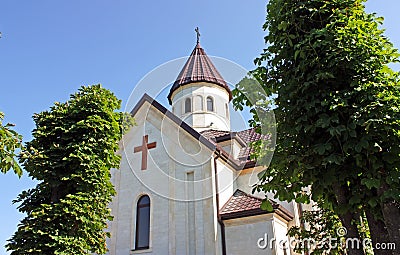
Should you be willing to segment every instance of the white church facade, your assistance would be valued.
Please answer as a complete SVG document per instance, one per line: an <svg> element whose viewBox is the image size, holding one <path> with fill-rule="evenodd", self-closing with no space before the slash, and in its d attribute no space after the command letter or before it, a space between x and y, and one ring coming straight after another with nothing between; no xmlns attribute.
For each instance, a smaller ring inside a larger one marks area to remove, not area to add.
<svg viewBox="0 0 400 255"><path fill-rule="evenodd" d="M229 105L232 95L231 90L198 42L170 90L168 97L172 112L145 93L131 112L137 124L126 134L121 142L121 164L119 170L113 170L112 178L117 194L111 205L112 214L115 219L108 225L112 236L108 241L109 255L145 254L254 254L287 255L294 253L284 243L288 241L286 233L290 226L299 224L299 206L294 202L273 202L273 212L267 212L260 209L260 204L265 195L261 193L251 194L253 184L257 183L257 174L265 168L250 160L249 142L265 138L251 129L235 132L231 131Z"/></svg>

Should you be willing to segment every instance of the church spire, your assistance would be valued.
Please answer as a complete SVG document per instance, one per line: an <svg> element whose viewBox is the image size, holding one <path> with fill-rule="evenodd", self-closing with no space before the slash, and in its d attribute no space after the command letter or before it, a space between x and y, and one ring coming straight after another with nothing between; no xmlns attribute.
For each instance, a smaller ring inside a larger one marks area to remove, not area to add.
<svg viewBox="0 0 400 255"><path fill-rule="evenodd" d="M223 88L228 92L230 101L232 98L232 93L227 84L210 59L206 54L204 50L200 45L199 41L200 37L198 26L195 30L197 35L197 41L196 45L184 66L179 74L170 91L168 97L169 103L172 104L172 96L175 91L179 88L190 83L205 82L211 83L219 86Z"/></svg>

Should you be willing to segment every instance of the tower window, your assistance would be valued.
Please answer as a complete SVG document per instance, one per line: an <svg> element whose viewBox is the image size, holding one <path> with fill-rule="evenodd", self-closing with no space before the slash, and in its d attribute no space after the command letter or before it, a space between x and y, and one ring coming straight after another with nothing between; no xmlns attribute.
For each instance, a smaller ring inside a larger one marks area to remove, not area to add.
<svg viewBox="0 0 400 255"><path fill-rule="evenodd" d="M150 248L149 247L150 225L150 200L149 196L145 195L139 198L137 205L136 224L136 233L135 246L135 250L146 249Z"/></svg>
<svg viewBox="0 0 400 255"><path fill-rule="evenodd" d="M207 111L214 111L214 102L212 98L213 97L207 97Z"/></svg>
<svg viewBox="0 0 400 255"><path fill-rule="evenodd" d="M184 106L185 110L184 112L186 113L191 112L192 108L191 110L192 106L191 108L192 104L191 106L191 100L190 98L186 98L185 100L185 104Z"/></svg>
<svg viewBox="0 0 400 255"><path fill-rule="evenodd" d="M229 118L229 107L227 103L225 105L226 117Z"/></svg>

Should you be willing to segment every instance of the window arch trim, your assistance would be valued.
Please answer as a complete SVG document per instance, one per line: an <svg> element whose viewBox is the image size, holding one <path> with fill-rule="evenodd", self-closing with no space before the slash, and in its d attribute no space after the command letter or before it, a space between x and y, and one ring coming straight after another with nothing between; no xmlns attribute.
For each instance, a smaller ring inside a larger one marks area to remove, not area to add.
<svg viewBox="0 0 400 255"><path fill-rule="evenodd" d="M210 96L207 96L206 99L206 103L207 111L215 112L213 111L215 111L215 107L214 98Z"/></svg>
<svg viewBox="0 0 400 255"><path fill-rule="evenodd" d="M135 250L140 250L149 249L150 245L150 216L151 202L150 197L146 194L142 194L138 199L136 204L135 239Z"/></svg>
<svg viewBox="0 0 400 255"><path fill-rule="evenodd" d="M192 99L189 97L187 97L184 101L184 113L188 113L192 112Z"/></svg>

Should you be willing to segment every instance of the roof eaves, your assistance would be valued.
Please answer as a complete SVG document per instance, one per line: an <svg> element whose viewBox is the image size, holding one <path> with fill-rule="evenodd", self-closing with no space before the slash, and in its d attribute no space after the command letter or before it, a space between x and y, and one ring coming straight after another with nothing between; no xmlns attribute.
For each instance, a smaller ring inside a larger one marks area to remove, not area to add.
<svg viewBox="0 0 400 255"><path fill-rule="evenodd" d="M215 151L216 147L214 144L199 133L190 126L175 115L154 99L147 94L145 93L139 101L132 110L131 113L132 116L136 115L136 114L142 105L146 102L150 103L153 107L162 113L176 124L179 126L192 136L203 144L208 148L213 151Z"/></svg>

